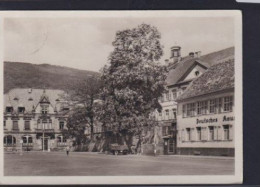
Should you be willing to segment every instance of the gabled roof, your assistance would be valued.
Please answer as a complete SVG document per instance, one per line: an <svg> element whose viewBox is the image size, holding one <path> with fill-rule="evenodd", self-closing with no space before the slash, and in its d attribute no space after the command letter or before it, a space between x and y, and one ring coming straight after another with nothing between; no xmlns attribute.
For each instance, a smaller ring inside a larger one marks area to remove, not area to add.
<svg viewBox="0 0 260 187"><path fill-rule="evenodd" d="M218 63L222 60L234 55L234 47L230 47L230 48L225 49L215 52L205 55L204 55L199 58L194 58L187 56L182 59L176 66L175 69L171 69L168 74L168 76L166 80L168 86L171 86L176 84L182 81L183 76L196 64L202 65L202 66L206 67L206 69L213 65Z"/></svg>
<svg viewBox="0 0 260 187"><path fill-rule="evenodd" d="M44 98L43 95L44 90L42 89L32 89L32 91L31 92L27 91L30 89L19 88L18 88L10 90L8 93L7 92L4 96L4 107L8 106L12 106L14 109L15 112L20 104L21 106L21 104L25 107L25 111L30 112L32 111L34 107L36 107L41 100L42 99L48 98L48 100L52 106L57 108L58 110L60 109L60 105L55 101L56 99L61 97L62 94L64 94L64 91L60 90L56 90L46 89L45 91ZM14 100L15 96L16 97L19 96L19 100Z"/></svg>
<svg viewBox="0 0 260 187"><path fill-rule="evenodd" d="M205 72L199 77L192 82L190 86L184 91L184 93L177 98L177 101L179 101L190 98L207 94L225 90L234 88L234 58L230 58L223 62L219 62L219 63L212 66Z"/></svg>

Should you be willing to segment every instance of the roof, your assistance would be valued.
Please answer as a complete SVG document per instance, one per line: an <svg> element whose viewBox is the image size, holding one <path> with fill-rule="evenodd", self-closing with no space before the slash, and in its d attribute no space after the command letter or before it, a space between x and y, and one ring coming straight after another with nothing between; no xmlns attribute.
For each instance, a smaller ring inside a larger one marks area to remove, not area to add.
<svg viewBox="0 0 260 187"><path fill-rule="evenodd" d="M13 107L15 111L16 111L19 106L24 106L26 112L31 112L33 108L37 106L43 96L48 96L48 99L50 103L53 107L58 107L58 111L60 109L58 105L57 106L57 101L54 101L58 98L61 98L61 95L65 92L61 90L58 90L46 89L44 94L44 89L31 89L17 88L11 90L7 93L4 96L4 107L11 106ZM16 97L19 100L15 100Z"/></svg>
<svg viewBox="0 0 260 187"><path fill-rule="evenodd" d="M175 69L172 69L170 70L166 80L168 86L174 85L178 83L182 80L182 76L193 66L197 63L207 68L208 68L213 65L218 63L222 60L234 55L234 47L230 47L230 48L225 49L202 56L198 58L194 58L187 56L183 58L182 59L177 65Z"/></svg>
<svg viewBox="0 0 260 187"><path fill-rule="evenodd" d="M193 81L183 93L183 94L178 97L177 100L178 101L198 96L216 92L234 88L234 58L232 58L226 60L222 62L220 62L212 66L205 72L199 77Z"/></svg>

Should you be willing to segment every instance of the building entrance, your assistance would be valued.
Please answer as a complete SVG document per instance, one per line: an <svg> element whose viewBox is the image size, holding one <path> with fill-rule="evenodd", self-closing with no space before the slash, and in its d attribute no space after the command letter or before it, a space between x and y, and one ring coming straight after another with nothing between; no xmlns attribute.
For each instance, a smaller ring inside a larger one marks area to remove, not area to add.
<svg viewBox="0 0 260 187"><path fill-rule="evenodd" d="M42 140L42 144L43 150L48 150L48 139L46 138L45 137L43 142Z"/></svg>
<svg viewBox="0 0 260 187"><path fill-rule="evenodd" d="M171 138L167 139L164 139L164 153L165 155L172 154L176 154L176 143L175 139Z"/></svg>

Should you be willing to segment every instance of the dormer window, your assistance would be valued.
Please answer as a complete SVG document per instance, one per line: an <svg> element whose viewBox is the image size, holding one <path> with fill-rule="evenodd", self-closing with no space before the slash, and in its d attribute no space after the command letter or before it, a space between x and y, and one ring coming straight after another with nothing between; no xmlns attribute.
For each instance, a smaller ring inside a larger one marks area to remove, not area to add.
<svg viewBox="0 0 260 187"><path fill-rule="evenodd" d="M48 106L47 105L43 105L42 108L42 114L47 114L48 112Z"/></svg>
<svg viewBox="0 0 260 187"><path fill-rule="evenodd" d="M19 100L16 96L13 100L18 101Z"/></svg>
<svg viewBox="0 0 260 187"><path fill-rule="evenodd" d="M24 113L25 109L25 107L18 107L18 112L20 113Z"/></svg>
<svg viewBox="0 0 260 187"><path fill-rule="evenodd" d="M12 113L13 111L13 107L6 107L6 112L8 113Z"/></svg>

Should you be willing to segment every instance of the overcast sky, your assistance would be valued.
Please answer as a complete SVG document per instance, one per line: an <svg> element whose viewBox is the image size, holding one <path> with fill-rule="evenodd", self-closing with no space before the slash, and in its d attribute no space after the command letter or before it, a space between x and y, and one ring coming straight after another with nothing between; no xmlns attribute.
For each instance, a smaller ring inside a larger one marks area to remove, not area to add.
<svg viewBox="0 0 260 187"><path fill-rule="evenodd" d="M174 17L172 18L92 18L7 18L4 21L4 61L26 62L38 64L46 63L88 70L99 71L107 61L108 56L113 49L112 42L114 40L116 31L135 27L143 22L157 27L162 36L161 42L164 47L164 53L161 62L170 57L170 47L174 45L178 45L182 47L182 57L193 51L202 51L202 55L229 47L234 46L234 24L232 18L181 18Z"/></svg>

